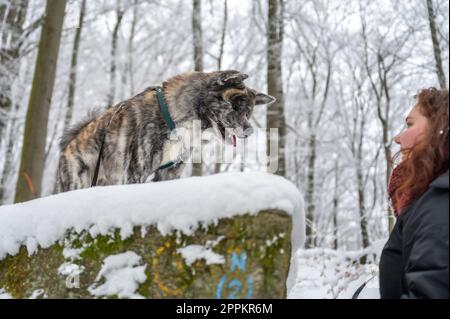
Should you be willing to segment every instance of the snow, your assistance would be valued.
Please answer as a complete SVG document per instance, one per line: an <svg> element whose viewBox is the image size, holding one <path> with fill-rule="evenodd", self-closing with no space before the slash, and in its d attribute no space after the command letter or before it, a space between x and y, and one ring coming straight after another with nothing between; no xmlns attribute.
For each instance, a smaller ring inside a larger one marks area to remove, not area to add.
<svg viewBox="0 0 450 319"><path fill-rule="evenodd" d="M29 299L48 298L48 297L45 293L44 289L38 289L34 290L29 298Z"/></svg>
<svg viewBox="0 0 450 319"><path fill-rule="evenodd" d="M58 273L64 276L69 276L73 277L78 276L83 272L85 268L82 266L75 264L65 262L67 263L63 263L58 269Z"/></svg>
<svg viewBox="0 0 450 319"><path fill-rule="evenodd" d="M225 260L224 256L218 254L213 252L211 248L199 245L190 245L186 247L177 250L184 258L187 265L190 266L197 260L201 260L201 259L205 260L207 265L216 264L224 264Z"/></svg>
<svg viewBox="0 0 450 319"><path fill-rule="evenodd" d="M196 177L157 183L100 187L69 192L43 198L24 203L0 207L0 260L8 254L14 255L18 252L21 245L27 245L30 255L39 247L46 248L63 238L68 230L73 229L78 233L88 229L91 235L108 234L114 229L120 229L123 238L130 236L134 226L145 226L156 225L161 234L167 234L174 230L178 230L190 236L200 225L208 225L216 223L220 218L227 218L248 213L255 214L262 210L271 209L280 209L292 215L294 222L293 243L295 247L300 247L304 239L304 217L302 196L296 187L284 178L264 173L226 173L207 177Z"/></svg>
<svg viewBox="0 0 450 319"><path fill-rule="evenodd" d="M79 260L81 259L80 254L85 250L82 248L75 249L66 247L63 250L63 255L66 260L74 261Z"/></svg>
<svg viewBox="0 0 450 319"><path fill-rule="evenodd" d="M92 236L111 234L115 229L119 229L122 239L132 235L134 227L139 226L145 233L145 227L153 225L164 235L174 230L190 236L198 227L216 224L219 219L248 214L254 215L263 210L279 209L293 216L292 255L303 245L305 234L303 200L299 190L289 181L281 177L265 173L227 173L204 177L194 177L171 181L145 184L110 186L79 190L55 195L19 204L0 207L0 260L9 254L16 255L22 245L26 245L29 254L33 254L39 247L47 248L65 237L68 231L82 232L87 229ZM296 266L293 261L287 282L288 292L295 283ZM212 258L218 260L211 252L196 250L197 254L204 254L202 258ZM66 251L65 258L76 258L77 252Z"/></svg>
<svg viewBox="0 0 450 319"><path fill-rule="evenodd" d="M220 236L215 240L211 240L207 241L205 246L199 245L191 245L178 249L177 252L180 253L185 260L186 264L190 266L197 260L205 260L207 265L216 264L225 264L225 257L214 252L211 250L225 238L224 236Z"/></svg>
<svg viewBox="0 0 450 319"><path fill-rule="evenodd" d="M130 251L124 253L107 257L104 261L101 269L97 276L96 280L97 284L92 285L88 289L91 294L98 297L105 296L118 296L119 298L142 299L143 297L136 292L140 284L144 283L147 278L145 272L146 265L140 267L141 259L142 258L135 253ZM99 286L97 282L104 278L105 282Z"/></svg>
<svg viewBox="0 0 450 319"><path fill-rule="evenodd" d="M383 239L374 243L365 250L355 251L338 251L330 249L318 249L298 250L294 259L298 269L295 285L288 292L288 299L351 299L356 290L364 283L369 281L357 299L380 299L379 289L378 264L380 255L385 242ZM358 260L362 254L367 254L371 257L365 265L359 264Z"/></svg>
<svg viewBox="0 0 450 319"><path fill-rule="evenodd" d="M11 295L4 290L6 289L1 288L0 291L0 299L13 299Z"/></svg>

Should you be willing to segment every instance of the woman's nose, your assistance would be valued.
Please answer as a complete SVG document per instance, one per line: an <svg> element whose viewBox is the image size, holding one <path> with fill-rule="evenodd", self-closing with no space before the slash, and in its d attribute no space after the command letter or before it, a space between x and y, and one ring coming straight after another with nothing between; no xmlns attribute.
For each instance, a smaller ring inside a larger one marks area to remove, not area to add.
<svg viewBox="0 0 450 319"><path fill-rule="evenodd" d="M396 136L394 138L395 143L399 144L400 145L401 145L401 141L400 138L402 134L401 132L400 134L399 134Z"/></svg>

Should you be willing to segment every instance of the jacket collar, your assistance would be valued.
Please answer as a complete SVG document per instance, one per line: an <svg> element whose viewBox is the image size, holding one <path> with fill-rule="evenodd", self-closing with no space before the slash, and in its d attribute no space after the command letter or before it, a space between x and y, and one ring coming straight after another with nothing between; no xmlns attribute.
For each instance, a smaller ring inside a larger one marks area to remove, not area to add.
<svg viewBox="0 0 450 319"><path fill-rule="evenodd" d="M440 176L430 184L431 187L440 188L449 189L449 171L448 171Z"/></svg>

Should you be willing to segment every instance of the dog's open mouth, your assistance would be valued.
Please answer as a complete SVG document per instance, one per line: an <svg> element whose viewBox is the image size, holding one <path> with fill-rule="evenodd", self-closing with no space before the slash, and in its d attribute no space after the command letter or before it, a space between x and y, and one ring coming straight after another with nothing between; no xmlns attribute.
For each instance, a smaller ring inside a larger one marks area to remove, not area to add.
<svg viewBox="0 0 450 319"><path fill-rule="evenodd" d="M234 134L233 133L231 129L227 129L222 123L218 123L218 127L224 141L227 141L227 137L228 138L232 145L235 147L237 146L237 136Z"/></svg>

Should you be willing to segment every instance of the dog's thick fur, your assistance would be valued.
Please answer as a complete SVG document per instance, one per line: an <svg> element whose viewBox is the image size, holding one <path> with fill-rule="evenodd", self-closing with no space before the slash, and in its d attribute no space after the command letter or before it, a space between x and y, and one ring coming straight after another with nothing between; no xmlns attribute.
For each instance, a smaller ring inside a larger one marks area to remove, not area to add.
<svg viewBox="0 0 450 319"><path fill-rule="evenodd" d="M170 141L170 132L160 112L154 88L148 89L134 97L115 106L111 106L101 114L93 114L86 120L64 133L60 145L61 151L57 179L57 192L90 187L103 138L104 144L97 185L105 185L143 183L148 181L149 176L153 176L152 181L170 180L179 177L185 164L181 163L168 169L158 171L152 175L157 168L166 161L166 149ZM163 83L165 99L172 117L178 128L191 128L193 120L200 120L202 130L212 128L225 140L225 128L231 128L239 137L244 138L250 134L251 126L248 120L252 113L255 105L272 103L274 98L246 87L243 82L248 77L237 71L222 71L210 73L197 72L179 75Z"/></svg>

